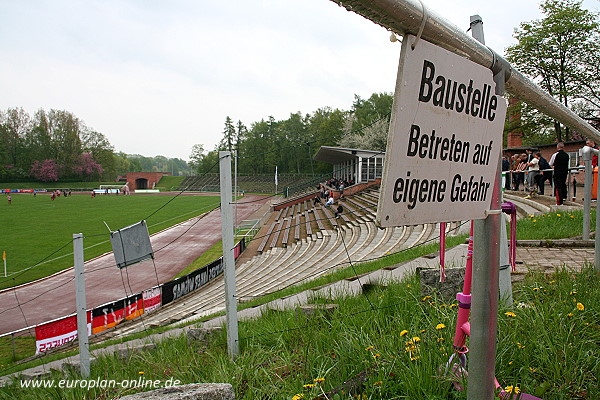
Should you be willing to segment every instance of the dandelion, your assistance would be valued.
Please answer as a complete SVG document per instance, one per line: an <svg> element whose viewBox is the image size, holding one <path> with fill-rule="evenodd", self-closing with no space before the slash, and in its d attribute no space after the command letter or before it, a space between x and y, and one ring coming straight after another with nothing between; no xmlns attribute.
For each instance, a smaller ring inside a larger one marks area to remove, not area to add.
<svg viewBox="0 0 600 400"><path fill-rule="evenodd" d="M374 346L370 346L364 349L367 351L371 351L370 350L374 349Z"/></svg>
<svg viewBox="0 0 600 400"><path fill-rule="evenodd" d="M429 295L424 297L423 296L422 301L425 301L431 298L431 296Z"/></svg>
<svg viewBox="0 0 600 400"><path fill-rule="evenodd" d="M306 384L302 386L305 388L312 388L316 386L314 383L312 384Z"/></svg>
<svg viewBox="0 0 600 400"><path fill-rule="evenodd" d="M447 305L446 304L442 304L438 307L443 308L447 307Z"/></svg>
<svg viewBox="0 0 600 400"><path fill-rule="evenodd" d="M513 363L513 361L511 361L507 364L510 365L514 364Z"/></svg>
<svg viewBox="0 0 600 400"><path fill-rule="evenodd" d="M420 357L418 356L414 356L409 359L412 361L417 361Z"/></svg>
<svg viewBox="0 0 600 400"><path fill-rule="evenodd" d="M530 214L529 217L532 218L535 216Z"/></svg>
<svg viewBox="0 0 600 400"><path fill-rule="evenodd" d="M541 289L539 287L535 287L534 289L533 287L533 291L538 291Z"/></svg>
<svg viewBox="0 0 600 400"><path fill-rule="evenodd" d="M574 295L578 293L576 292L578 291L574 290L570 292L570 295Z"/></svg>
<svg viewBox="0 0 600 400"><path fill-rule="evenodd" d="M426 331L427 330L424 329L420 330L420 333L425 333Z"/></svg>
<svg viewBox="0 0 600 400"><path fill-rule="evenodd" d="M143 375L144 373L144 371L139 371L138 373L139 375Z"/></svg>
<svg viewBox="0 0 600 400"><path fill-rule="evenodd" d="M558 213L555 215L559 217L562 215L559 213Z"/></svg>
<svg viewBox="0 0 600 400"><path fill-rule="evenodd" d="M441 330L447 327L446 326L446 325L442 323L438 324L437 324L435 329L437 330Z"/></svg>
<svg viewBox="0 0 600 400"><path fill-rule="evenodd" d="M579 302L578 304L577 302L577 306L576 306L579 311L583 311L585 308L583 304Z"/></svg>
<svg viewBox="0 0 600 400"><path fill-rule="evenodd" d="M312 381L319 383L325 381L325 378L316 378Z"/></svg>
<svg viewBox="0 0 600 400"><path fill-rule="evenodd" d="M413 336L412 341L416 343L421 341L420 337L414 337Z"/></svg>
<svg viewBox="0 0 600 400"><path fill-rule="evenodd" d="M575 218L572 214L570 217L570 218L574 219Z"/></svg>
<svg viewBox="0 0 600 400"><path fill-rule="evenodd" d="M379 358L380 356L380 354L374 354L373 357L375 358Z"/></svg>
<svg viewBox="0 0 600 400"><path fill-rule="evenodd" d="M520 393L520 388L518 386L514 386L510 385L510 386L505 387L505 391L508 393L513 393L517 394Z"/></svg>
<svg viewBox="0 0 600 400"><path fill-rule="evenodd" d="M568 319L569 318L573 317L574 314L572 313L568 313L570 314L567 314Z"/></svg>
<svg viewBox="0 0 600 400"><path fill-rule="evenodd" d="M300 393L295 395L292 398L292 400L299 400L303 398L304 396L304 394Z"/></svg>
<svg viewBox="0 0 600 400"><path fill-rule="evenodd" d="M538 221L535 219L531 222L536 223Z"/></svg>
<svg viewBox="0 0 600 400"><path fill-rule="evenodd" d="M439 337L437 340L437 342L443 342L445 339L443 337Z"/></svg>
<svg viewBox="0 0 600 400"><path fill-rule="evenodd" d="M521 349L525 348L525 345L524 345L519 342L516 343L518 348Z"/></svg>
<svg viewBox="0 0 600 400"><path fill-rule="evenodd" d="M505 312L505 315L508 317L516 317L516 314L514 312L508 311L510 312Z"/></svg>
<svg viewBox="0 0 600 400"><path fill-rule="evenodd" d="M408 330L403 330L400 332L400 336L404 336L408 334Z"/></svg>
<svg viewBox="0 0 600 400"><path fill-rule="evenodd" d="M534 373L538 371L537 370L536 368L529 367L530 372Z"/></svg>
<svg viewBox="0 0 600 400"><path fill-rule="evenodd" d="M456 308L459 306L455 303L454 303L450 305L450 308Z"/></svg>
<svg viewBox="0 0 600 400"><path fill-rule="evenodd" d="M373 383L374 386L381 385L382 385L383 382L382 381L378 381Z"/></svg>

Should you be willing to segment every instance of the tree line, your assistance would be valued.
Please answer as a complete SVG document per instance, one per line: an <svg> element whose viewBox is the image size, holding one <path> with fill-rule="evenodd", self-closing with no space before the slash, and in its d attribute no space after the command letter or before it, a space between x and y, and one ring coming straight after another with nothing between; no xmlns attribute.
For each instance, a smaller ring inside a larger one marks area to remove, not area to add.
<svg viewBox="0 0 600 400"><path fill-rule="evenodd" d="M147 171L171 172L175 175L186 175L191 172L186 161L179 159L169 159L163 156L147 157L116 152L105 135L89 127L71 112L52 109L48 111L40 109L31 116L21 108L10 108L6 110L0 110L0 180L5 182L34 180L44 182L54 182L60 180L78 180L89 181L100 180L113 181L117 176L128 172Z"/></svg>

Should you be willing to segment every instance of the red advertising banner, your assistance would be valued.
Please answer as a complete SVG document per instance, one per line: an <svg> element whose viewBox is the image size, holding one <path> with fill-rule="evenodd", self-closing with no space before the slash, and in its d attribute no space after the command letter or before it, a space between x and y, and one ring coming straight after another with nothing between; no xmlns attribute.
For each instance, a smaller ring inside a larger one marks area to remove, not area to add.
<svg viewBox="0 0 600 400"><path fill-rule="evenodd" d="M69 343L77 338L77 317L75 314L58 320L48 322L43 324L37 325L35 329L36 339L36 354L38 354ZM91 312L87 311L87 321L88 335L91 335L92 327L91 320L92 322Z"/></svg>
<svg viewBox="0 0 600 400"><path fill-rule="evenodd" d="M143 298L143 303L144 313L152 312L158 309L161 305L161 291L160 287L155 287L150 289L145 290L142 294Z"/></svg>

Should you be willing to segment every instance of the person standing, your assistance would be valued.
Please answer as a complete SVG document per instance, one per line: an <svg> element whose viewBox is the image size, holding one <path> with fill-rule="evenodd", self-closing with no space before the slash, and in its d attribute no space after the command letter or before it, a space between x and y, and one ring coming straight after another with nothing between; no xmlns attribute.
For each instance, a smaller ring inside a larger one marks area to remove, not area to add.
<svg viewBox="0 0 600 400"><path fill-rule="evenodd" d="M9 195L7 196L8 204L11 205L12 203L12 199L11 195Z"/></svg>
<svg viewBox="0 0 600 400"><path fill-rule="evenodd" d="M538 194L544 195L544 186L545 180L552 184L552 178L553 174L552 173L551 168L548 162L542 155L540 152L536 152L536 156L539 160L539 166L540 172L537 178Z"/></svg>
<svg viewBox="0 0 600 400"><path fill-rule="evenodd" d="M539 157L535 153L533 157L527 164L528 168L527 184L528 184L529 195L525 198L533 197L536 192L536 186L538 181L538 177L540 174Z"/></svg>
<svg viewBox="0 0 600 400"><path fill-rule="evenodd" d="M553 178L557 205L562 205L567 196L567 190L566 181L568 176L570 156L564 151L564 143L560 141L557 145L557 152L552 155L549 164L554 169Z"/></svg>

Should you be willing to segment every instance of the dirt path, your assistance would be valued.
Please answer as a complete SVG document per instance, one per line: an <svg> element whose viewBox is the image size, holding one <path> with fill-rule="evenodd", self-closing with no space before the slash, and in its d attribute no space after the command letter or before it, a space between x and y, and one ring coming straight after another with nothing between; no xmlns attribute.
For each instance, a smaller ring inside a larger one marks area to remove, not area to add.
<svg viewBox="0 0 600 400"><path fill-rule="evenodd" d="M221 239L221 223L220 210L215 210L200 218L193 218L152 236L151 241L155 256L155 260L148 260L121 270L116 267L112 252L105 254L85 263L87 308L90 309L102 304L116 300L168 281L208 249ZM12 289L8 289L0 292L0 334L17 330L71 314L76 311L73 269L68 269L51 277ZM238 222L249 218L270 199L266 196L246 195L237 206L237 218Z"/></svg>

